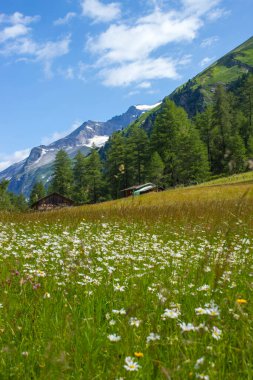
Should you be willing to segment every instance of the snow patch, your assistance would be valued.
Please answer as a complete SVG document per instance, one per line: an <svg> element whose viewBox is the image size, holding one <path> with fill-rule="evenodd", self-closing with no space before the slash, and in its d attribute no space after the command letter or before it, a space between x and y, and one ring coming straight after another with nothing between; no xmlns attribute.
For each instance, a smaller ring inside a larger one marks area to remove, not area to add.
<svg viewBox="0 0 253 380"><path fill-rule="evenodd" d="M89 139L87 144L86 145L86 146L91 147L92 147L93 143L96 147L100 147L104 145L109 138L110 137L106 135L102 136L98 136L96 135L91 139Z"/></svg>
<svg viewBox="0 0 253 380"><path fill-rule="evenodd" d="M148 111L153 109L160 105L163 102L158 102L160 103L157 103L153 105L139 105L135 106L135 108L141 111Z"/></svg>

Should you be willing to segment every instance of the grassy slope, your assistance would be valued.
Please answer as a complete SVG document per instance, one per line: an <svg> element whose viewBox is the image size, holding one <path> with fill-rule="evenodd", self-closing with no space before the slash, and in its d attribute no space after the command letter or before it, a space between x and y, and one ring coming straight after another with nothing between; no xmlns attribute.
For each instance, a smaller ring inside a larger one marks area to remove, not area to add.
<svg viewBox="0 0 253 380"><path fill-rule="evenodd" d="M62 210L58 210L47 213L32 213L16 215L16 220L23 222L32 220L45 222L46 221L60 220L73 223L77 223L84 218L88 220L114 219L121 220L145 220L149 221L156 220L160 220L171 221L174 217L181 223L185 224L206 218L210 221L216 217L222 219L225 214L228 218L233 212L237 213L238 204L242 204L243 208L253 211L253 206L252 202L253 194L253 172L222 178L199 185L186 188L182 187L158 193L150 193L142 196L106 202L94 205L86 205ZM0 216L5 220L11 220L15 219L13 215L3 214ZM223 209L220 215L220 209Z"/></svg>
<svg viewBox="0 0 253 380"><path fill-rule="evenodd" d="M253 68L253 38L251 38L240 46L220 59L195 78L195 88L199 85L205 88L209 88L218 83L228 84L234 81L243 74L247 73L250 68Z"/></svg>
<svg viewBox="0 0 253 380"><path fill-rule="evenodd" d="M203 105L209 104L212 100L214 91L216 86L221 83L226 85L230 85L244 74L246 74L250 71L253 72L253 37L252 37L237 48L230 52L199 74L194 78L184 85L175 90L170 96L177 104L185 107L192 116L197 110L200 111L203 109ZM191 103L192 99L195 99L196 103L196 110Z"/></svg>

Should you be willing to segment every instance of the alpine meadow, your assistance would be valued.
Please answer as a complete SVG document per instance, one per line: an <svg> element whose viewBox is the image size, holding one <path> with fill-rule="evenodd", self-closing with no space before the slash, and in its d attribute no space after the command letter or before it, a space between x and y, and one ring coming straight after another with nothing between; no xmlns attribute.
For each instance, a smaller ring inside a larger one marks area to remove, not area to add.
<svg viewBox="0 0 253 380"><path fill-rule="evenodd" d="M0 12L0 186L0 380L253 380L253 70L252 1L245 0L244 4L227 0L119 1L102 0L40 1L28 4L13 0L12 4L0 5ZM122 110L112 117L108 117L115 109Z"/></svg>

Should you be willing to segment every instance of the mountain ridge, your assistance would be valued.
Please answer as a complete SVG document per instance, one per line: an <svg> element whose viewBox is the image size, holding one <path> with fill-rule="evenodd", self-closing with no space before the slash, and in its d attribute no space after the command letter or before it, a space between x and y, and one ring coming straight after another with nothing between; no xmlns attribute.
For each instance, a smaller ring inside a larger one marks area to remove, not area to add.
<svg viewBox="0 0 253 380"><path fill-rule="evenodd" d="M153 106L139 106L141 109L136 106L131 106L125 113L113 117L106 122L102 122L89 120L83 123L76 129L66 136L53 142L48 145L40 145L31 149L29 156L20 162L14 164L0 172L0 181L6 179L10 181L9 186L9 190L15 193L22 193L28 197L34 183L38 180L42 180L44 184L48 183L52 174L52 165L56 155L60 149L64 149L72 159L76 155L79 150L87 156L93 144L98 147L102 147L112 133L125 127L135 121L141 115L145 112L145 107L151 110Z"/></svg>

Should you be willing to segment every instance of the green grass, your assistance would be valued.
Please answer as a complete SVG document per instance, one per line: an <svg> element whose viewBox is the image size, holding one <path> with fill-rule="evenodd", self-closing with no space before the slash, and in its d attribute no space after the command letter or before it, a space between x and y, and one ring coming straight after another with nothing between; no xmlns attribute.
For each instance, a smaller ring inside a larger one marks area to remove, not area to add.
<svg viewBox="0 0 253 380"><path fill-rule="evenodd" d="M219 83L223 83L227 84L232 82L236 80L245 73L247 73L247 69L236 66L232 67L227 67L222 65L218 65L216 66L215 66L206 73L202 75L200 75L197 79L197 84L205 87L208 86L216 85Z"/></svg>
<svg viewBox="0 0 253 380"><path fill-rule="evenodd" d="M252 171L244 173L238 174L226 177L222 177L214 180L211 180L205 183L200 185L201 186L220 185L235 184L249 182L253 182L253 171Z"/></svg>
<svg viewBox="0 0 253 380"><path fill-rule="evenodd" d="M223 380L252 379L253 319L252 311L253 235L253 185L245 181L245 184L184 188L91 206L87 206L44 213L0 214L0 305L0 379L85 379L145 379L208 379ZM127 357L132 357L139 366L137 371L128 371L124 366ZM108 337L113 334L121 338L113 343ZM151 333L157 334L157 340L147 339ZM248 303L238 303L237 299L244 299ZM144 356L139 358L134 355L139 352ZM187 323L189 331L182 331Z"/></svg>

